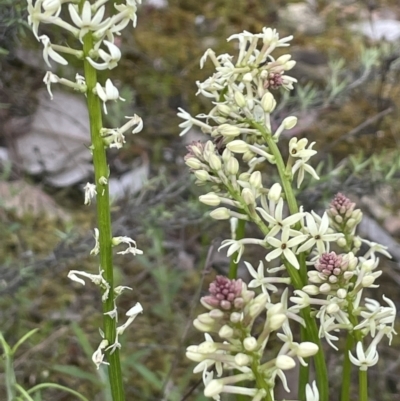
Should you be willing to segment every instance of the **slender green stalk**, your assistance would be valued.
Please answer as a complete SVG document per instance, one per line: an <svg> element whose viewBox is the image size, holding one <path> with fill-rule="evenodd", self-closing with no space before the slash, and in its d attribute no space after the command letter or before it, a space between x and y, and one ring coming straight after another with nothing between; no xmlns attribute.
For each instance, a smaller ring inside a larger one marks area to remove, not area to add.
<svg viewBox="0 0 400 401"><path fill-rule="evenodd" d="M359 370L359 401L368 401L368 375L367 370Z"/></svg>
<svg viewBox="0 0 400 401"><path fill-rule="evenodd" d="M299 372L298 393L298 399L301 400L305 400L306 398L306 394L305 387L309 380L309 378L310 362L311 358L307 358L306 363L307 361L307 366L302 366L304 365L300 364L299 368ZM302 326L300 327L301 331L301 338L306 338L306 328Z"/></svg>
<svg viewBox="0 0 400 401"><path fill-rule="evenodd" d="M342 371L342 379L341 396L340 401L350 401L350 397L351 375L351 369L352 365L349 356L349 351L351 351L354 345L354 341L352 333L348 333L347 336L345 349L344 354L344 359Z"/></svg>
<svg viewBox="0 0 400 401"><path fill-rule="evenodd" d="M368 401L368 380L367 371L359 370L359 401ZM352 300L348 300L348 310L349 320L354 328L358 323L357 319L353 311L353 305L351 301ZM360 330L353 330L353 332L349 333L353 338L356 342L362 342L363 336Z"/></svg>
<svg viewBox="0 0 400 401"><path fill-rule="evenodd" d="M19 392L25 400L30 401L34 401L34 400L29 394L21 385L17 384L15 384L15 387Z"/></svg>
<svg viewBox="0 0 400 401"><path fill-rule="evenodd" d="M100 255L100 264L105 279L108 283L110 287L110 294L103 304L103 320L105 339L107 339L109 344L114 344L116 337L116 320L105 314L114 309L113 284L112 241L112 237L108 181L109 169L107 162L105 149L100 132L102 125L102 120L100 99L93 92L97 82L97 72L85 58L84 63L84 70L87 89L87 101L89 113L94 170L95 170L95 180L97 195L97 218L99 233ZM112 396L113 401L124 401L125 399L122 378L119 350L115 349L113 353L107 352L107 360L109 364L108 370ZM89 34L84 37L84 53L86 57L93 46L92 38Z"/></svg>
<svg viewBox="0 0 400 401"><path fill-rule="evenodd" d="M321 342L318 335L318 328L314 318L312 318L310 313L311 309L309 307L303 309L301 314L306 324L306 330L301 332L301 341L311 341L318 345L319 350L314 359L316 370L317 382L320 394L320 401L329 401L329 385L327 368ZM261 124L251 121L252 125L259 130L267 144L271 153L274 157L278 171L285 194L289 209L291 214L296 214L299 210L292 186L291 181L291 177L287 171L281 154L279 149L272 137ZM307 271L307 267L305 263L305 255L299 255L300 267L299 272L287 263L285 265L291 278L293 285L296 289L301 289L306 283ZM299 388L305 386L308 381L308 371L301 371L300 377ZM301 224L297 223L298 227Z"/></svg>
<svg viewBox="0 0 400 401"><path fill-rule="evenodd" d="M4 354L3 358L5 359L4 370L5 380L5 384L7 397L7 401L13 401L15 398L15 390L16 380L15 373L13 365L13 355L14 355L13 351L9 345L4 338L1 332L0 335L0 343L4 350Z"/></svg>
<svg viewBox="0 0 400 401"><path fill-rule="evenodd" d="M234 261L236 261L238 256L238 252L236 252L231 256L230 263L230 264L228 276L230 279L236 279L237 277L237 271L239 263ZM239 240L244 238L245 228L245 224L247 223L243 220L238 220L238 225L236 231L236 240Z"/></svg>
<svg viewBox="0 0 400 401"><path fill-rule="evenodd" d="M328 374L323 350L321 341L318 334L318 328L315 319L311 317L311 311L310 307L308 307L303 309L301 315L305 321L308 340L318 345L318 351L316 355L314 355L314 361L316 374L317 384L319 391L319 397L320 401L329 401L329 385Z"/></svg>

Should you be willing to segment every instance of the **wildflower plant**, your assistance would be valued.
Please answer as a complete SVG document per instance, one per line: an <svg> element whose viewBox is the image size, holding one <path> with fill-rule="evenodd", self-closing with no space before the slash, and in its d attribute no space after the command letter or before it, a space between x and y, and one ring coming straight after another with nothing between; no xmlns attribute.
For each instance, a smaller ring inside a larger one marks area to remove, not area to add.
<svg viewBox="0 0 400 401"><path fill-rule="evenodd" d="M118 128L107 128L102 125L102 111L107 114L107 102L123 100L119 95L119 91L109 78L101 83L98 78L98 71L111 70L117 66L122 54L115 41L115 36L120 35L122 30L131 24L135 27L137 20L136 13L139 0L126 0L114 4L115 11L112 16L106 17L105 13L108 0L98 0L93 2L81 0L28 0L28 22L36 39L43 44L43 57L49 68L53 62L63 65L68 64L68 57L74 57L82 62L82 71L76 74L74 79L60 77L51 71L46 72L43 80L52 98L52 84L62 84L86 96L89 114L91 145L89 149L93 157L94 173L94 183L86 183L84 204L89 205L94 197L96 199L98 228L95 228L95 246L91 252L92 255L99 255L99 270L94 273L74 270L69 272L68 278L85 286L86 281L90 281L99 287L102 293L103 317L103 327L100 332L99 344L92 358L96 366L107 365L113 401L125 401L119 352L121 347L119 339L138 314L142 312L142 307L138 302L126 312L126 321L118 326L117 298L123 291L132 289L126 286L115 286L113 268L113 248L124 244L127 248L117 253L136 255L142 253L134 240L128 237L114 237L112 233L109 193L109 171L106 152L108 148L120 148L124 146L126 133L136 133L141 131L143 125L140 117L136 115L127 118L127 122ZM67 45L54 44L48 36L40 33L41 24L55 25L67 31L69 37Z"/></svg>
<svg viewBox="0 0 400 401"><path fill-rule="evenodd" d="M318 180L318 175L310 163L317 152L307 138L292 137L286 145L288 152L281 152L279 145L284 131L289 131L297 124L297 117L287 116L275 130L271 125L271 116L277 104L277 91L291 91L297 80L286 74L296 65L289 54L273 57L275 49L289 46L292 36L280 38L276 30L265 28L258 34L246 32L233 35L227 41L238 40L238 54L236 58L228 54L216 55L210 48L201 59L200 66L209 58L216 68L214 74L203 82L197 82L198 94L208 98L213 102L209 112L194 117L181 108L178 115L184 120L180 125L183 135L195 126L211 137L208 141L190 143L185 159L199 186L210 185L213 191L200 196L200 201L215 208L210 214L215 220L230 220L233 231L232 238L223 241L222 246L232 258L228 277L218 276L210 286L209 294L200 300L207 311L194 319L194 326L205 334L205 342L187 347L187 357L197 363L194 373L202 373L206 395L218 401L223 393L243 395L254 401L275 400L274 387L278 377L287 391L291 390L284 374L299 362L298 401L329 401L329 378L322 345L323 338L335 351L340 332L347 336L343 356L341 401L350 401L350 372L353 366L359 370L359 401L368 400L367 369L378 362L377 346L382 339L392 340L396 310L394 303L383 295L383 305L378 300L364 297L365 290L377 287L376 281L381 274L379 256L390 257L385 247L361 238L355 233L363 214L344 194L337 194L321 217L315 211L307 212L298 204L293 187L300 188L306 175ZM256 268L245 262L251 281L247 284L237 277L237 267L247 244L257 244L265 250L265 259ZM280 181L267 188L259 169L265 162L275 167ZM244 237L244 223L254 224L261 231L261 239ZM270 338L277 338L282 344L275 354L269 344ZM314 364L315 380L310 384L310 361ZM295 341L294 326L300 326L300 341ZM273 261L274 265L266 268L265 263ZM280 300L273 295L280 290Z"/></svg>

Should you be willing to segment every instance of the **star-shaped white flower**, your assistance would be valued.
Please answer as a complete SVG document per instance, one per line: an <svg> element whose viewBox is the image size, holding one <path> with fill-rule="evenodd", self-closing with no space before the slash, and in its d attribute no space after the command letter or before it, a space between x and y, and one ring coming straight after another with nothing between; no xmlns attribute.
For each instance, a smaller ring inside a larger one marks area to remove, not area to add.
<svg viewBox="0 0 400 401"><path fill-rule="evenodd" d="M283 211L284 202L282 198L280 198L277 204L275 209L274 216L271 215L262 208L261 207L255 208L260 214L269 224L270 232L269 230L268 236L274 237L285 227L290 227L299 221L300 221L304 214L299 212L289 216L284 219L282 215ZM293 230L289 233L294 236Z"/></svg>
<svg viewBox="0 0 400 401"><path fill-rule="evenodd" d="M299 188L304 179L305 173L306 172L310 174L314 179L319 180L319 177L313 167L308 164L307 163L309 158L301 158L296 161L292 168L292 173L294 178L295 173L298 171L297 182L297 188Z"/></svg>
<svg viewBox="0 0 400 401"><path fill-rule="evenodd" d="M101 27L101 23L104 15L105 9L103 5L97 10L96 14L92 17L91 5L89 1L85 1L83 6L81 15L80 16L78 6L73 4L69 4L68 7L69 13L72 21L80 30L79 34L79 38L82 42L83 37L90 31L95 31Z"/></svg>
<svg viewBox="0 0 400 401"><path fill-rule="evenodd" d="M100 70L112 69L116 67L121 57L121 52L115 44L108 41L105 39L103 43L108 47L109 53L108 53L102 49L99 49L98 52L99 57L105 62L99 63L94 61L89 57L86 58L88 61L95 69Z"/></svg>
<svg viewBox="0 0 400 401"><path fill-rule="evenodd" d="M271 284L270 285L264 275L264 265L262 261L260 261L257 270L257 272L250 263L246 262L244 262L249 272L249 273L253 278L248 285L248 288L254 288L261 287L263 293L268 293L267 289L273 292L277 292L277 287Z"/></svg>
<svg viewBox="0 0 400 401"><path fill-rule="evenodd" d="M297 250L297 253L305 252L311 248L316 245L319 254L327 253L327 248L325 244L327 242L335 241L344 236L340 233L330 233L329 222L329 218L326 212L325 212L321 220L318 224L312 214L308 213L306 215L307 229L311 237Z"/></svg>
<svg viewBox="0 0 400 401"><path fill-rule="evenodd" d="M350 360L354 365L359 367L360 370L365 371L370 367L375 365L379 359L379 355L377 351L374 343L372 343L364 353L362 342L358 342L356 348L357 359L356 359L349 350L349 356Z"/></svg>
<svg viewBox="0 0 400 401"><path fill-rule="evenodd" d="M119 92L117 88L115 87L110 79L107 79L106 82L105 87L102 87L99 82L96 85L96 92L98 96L102 101L103 103L103 108L106 115L107 111L106 102L110 100L114 100L115 101L119 99L120 100L124 101L126 100L119 96Z"/></svg>
<svg viewBox="0 0 400 401"><path fill-rule="evenodd" d="M265 240L276 249L271 252L267 254L266 259L268 261L275 259L283 255L290 264L297 269L301 268L295 254L291 249L297 246L303 242L307 239L307 235L303 235L301 234L289 239L290 233L290 228L286 226L283 228L280 240L269 236Z"/></svg>
<svg viewBox="0 0 400 401"><path fill-rule="evenodd" d="M49 61L49 57L59 64L66 65L68 64L67 60L56 52L52 47L49 37L45 35L40 35L39 39L42 43L44 47L43 50L43 57L46 63L50 68L52 66L51 65Z"/></svg>

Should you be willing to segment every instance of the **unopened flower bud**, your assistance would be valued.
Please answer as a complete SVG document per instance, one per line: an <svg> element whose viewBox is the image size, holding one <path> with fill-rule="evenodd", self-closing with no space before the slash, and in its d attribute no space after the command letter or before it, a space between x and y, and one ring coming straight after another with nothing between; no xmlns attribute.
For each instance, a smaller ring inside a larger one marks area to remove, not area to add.
<svg viewBox="0 0 400 401"><path fill-rule="evenodd" d="M227 163L230 159L231 158L233 157L232 153L229 149L225 148L222 154L222 159L224 163Z"/></svg>
<svg viewBox="0 0 400 401"><path fill-rule="evenodd" d="M293 116L289 116L284 119L283 122L284 129L289 130L293 128L297 123L297 117Z"/></svg>
<svg viewBox="0 0 400 401"><path fill-rule="evenodd" d="M294 60L290 60L286 62L283 66L284 70L286 71L290 70L296 65L296 61Z"/></svg>
<svg viewBox="0 0 400 401"><path fill-rule="evenodd" d="M249 72L245 74L244 75L242 79L243 79L243 82L247 82L249 83L253 81L253 77L251 73Z"/></svg>
<svg viewBox="0 0 400 401"><path fill-rule="evenodd" d="M345 238L344 237L340 237L342 238L339 238L336 242L339 247L344 248L347 246L347 243Z"/></svg>
<svg viewBox="0 0 400 401"><path fill-rule="evenodd" d="M215 219L218 220L226 220L230 218L230 214L229 209L228 209L224 207L220 207L210 212L210 216Z"/></svg>
<svg viewBox="0 0 400 401"><path fill-rule="evenodd" d="M277 58L275 62L280 64L284 64L291 59L291 55L290 54L287 54L283 55Z"/></svg>
<svg viewBox="0 0 400 401"><path fill-rule="evenodd" d="M210 317L215 320L219 320L223 318L225 316L224 312L219 309L214 309L209 312Z"/></svg>
<svg viewBox="0 0 400 401"><path fill-rule="evenodd" d="M318 347L315 343L309 342L303 342L299 344L297 351L297 355L303 358L306 358L315 355L318 351Z"/></svg>
<svg viewBox="0 0 400 401"><path fill-rule="evenodd" d="M334 217L334 221L339 224L341 224L343 221L343 217L339 215L337 215Z"/></svg>
<svg viewBox="0 0 400 401"><path fill-rule="evenodd" d="M284 314L276 314L267 319L268 328L272 331L275 331L281 328L287 318Z"/></svg>
<svg viewBox="0 0 400 401"><path fill-rule="evenodd" d="M374 269L375 265L376 262L374 260L370 259L365 261L361 264L361 269L367 272L371 272Z"/></svg>
<svg viewBox="0 0 400 401"><path fill-rule="evenodd" d="M204 359L204 355L202 355L197 352L198 346L193 345L186 348L186 357L191 360L195 362L202 362Z"/></svg>
<svg viewBox="0 0 400 401"><path fill-rule="evenodd" d="M255 156L254 152L253 152L249 150L243 153L243 157L242 158L245 163L247 163L251 161Z"/></svg>
<svg viewBox="0 0 400 401"><path fill-rule="evenodd" d="M198 315L197 319L203 324L212 325L215 323L214 319L211 318L208 313L204 313L199 315Z"/></svg>
<svg viewBox="0 0 400 401"><path fill-rule="evenodd" d="M252 351L256 350L257 346L258 346L257 341L254 337L248 337L243 340L243 345L244 349L251 352Z"/></svg>
<svg viewBox="0 0 400 401"><path fill-rule="evenodd" d="M235 140L231 142L229 142L226 146L227 148L234 153L245 153L249 148L248 149L248 145L245 141L241 140Z"/></svg>
<svg viewBox="0 0 400 401"><path fill-rule="evenodd" d="M330 290L331 292L331 286L327 283L322 284L319 288L319 291L324 294L329 292Z"/></svg>
<svg viewBox="0 0 400 401"><path fill-rule="evenodd" d="M310 295L318 295L319 293L320 292L318 287L314 285L307 285L302 288L303 291Z"/></svg>
<svg viewBox="0 0 400 401"><path fill-rule="evenodd" d="M258 296L250 306L249 309L249 316L253 318L259 315L265 308L265 304L267 299L266 298L264 303L263 301L265 300L257 300Z"/></svg>
<svg viewBox="0 0 400 401"><path fill-rule="evenodd" d="M194 174L198 180L204 182L209 181L210 177L209 173L207 171L203 170L196 170Z"/></svg>
<svg viewBox="0 0 400 401"><path fill-rule="evenodd" d="M348 271L343 274L343 278L347 281L348 281L354 276L354 272L352 271Z"/></svg>
<svg viewBox="0 0 400 401"><path fill-rule="evenodd" d="M211 154L208 159L209 164L212 169L216 171L222 170L221 169L221 162L220 157L219 157L215 154Z"/></svg>
<svg viewBox="0 0 400 401"><path fill-rule="evenodd" d="M217 129L218 133L225 137L229 138L233 138L239 136L240 134L240 129L236 126L228 124L221 124Z"/></svg>
<svg viewBox="0 0 400 401"><path fill-rule="evenodd" d="M218 104L217 107L218 112L222 115L224 116L228 116L231 112L231 111L230 107L224 104Z"/></svg>
<svg viewBox="0 0 400 401"><path fill-rule="evenodd" d="M350 229L354 228L357 224L357 221L355 219L351 218L346 222L346 227Z"/></svg>
<svg viewBox="0 0 400 401"><path fill-rule="evenodd" d="M213 192L210 192L210 193L203 195L199 196L199 201L207 205L212 206L219 206L221 202L219 196Z"/></svg>
<svg viewBox="0 0 400 401"><path fill-rule="evenodd" d="M375 279L372 275L368 275L363 278L361 282L361 285L365 288L369 287L374 283Z"/></svg>
<svg viewBox="0 0 400 401"><path fill-rule="evenodd" d="M357 210L354 210L351 216L358 224L361 220L363 215L360 209L355 209Z"/></svg>
<svg viewBox="0 0 400 401"><path fill-rule="evenodd" d="M205 324L201 322L197 319L196 318L193 322L194 327L198 330L204 332L210 332L212 329L212 325L208 324Z"/></svg>
<svg viewBox="0 0 400 401"><path fill-rule="evenodd" d="M278 183L274 183L276 184L273 184L268 193L268 199L277 203L279 200L281 196L282 188L280 184Z"/></svg>
<svg viewBox="0 0 400 401"><path fill-rule="evenodd" d="M242 173L241 173L238 178L241 181L248 182L250 178L250 173L246 172Z"/></svg>
<svg viewBox="0 0 400 401"><path fill-rule="evenodd" d="M284 312L283 306L281 302L275 304L271 307L269 307L267 314L267 318L269 318L276 314L280 314Z"/></svg>
<svg viewBox="0 0 400 401"><path fill-rule="evenodd" d="M361 240L357 237L355 239L354 237L353 243L354 247L358 249L359 248L360 248L362 244Z"/></svg>
<svg viewBox="0 0 400 401"><path fill-rule="evenodd" d="M221 393L225 385L218 380L216 379L212 379L207 385L204 390L204 395L207 397L215 397Z"/></svg>
<svg viewBox="0 0 400 401"><path fill-rule="evenodd" d="M262 188L262 179L261 172L259 171L255 171L250 175L249 182L251 186L257 189Z"/></svg>
<svg viewBox="0 0 400 401"><path fill-rule="evenodd" d="M189 167L195 170L202 168L202 164L199 160L194 157L190 157L185 160L185 164Z"/></svg>
<svg viewBox="0 0 400 401"><path fill-rule="evenodd" d="M285 355L279 355L276 359L276 360L275 364L278 369L285 370L289 370L295 367L296 365L294 359L289 356Z"/></svg>
<svg viewBox="0 0 400 401"><path fill-rule="evenodd" d="M217 346L215 342L207 341L205 341L198 345L197 352L205 354L213 353L217 351L218 350Z"/></svg>
<svg viewBox="0 0 400 401"><path fill-rule="evenodd" d="M273 96L270 92L266 92L263 96L261 101L261 105L263 109L266 113L270 113L274 110L276 106L276 102Z"/></svg>
<svg viewBox="0 0 400 401"><path fill-rule="evenodd" d="M227 339L232 338L234 333L233 329L229 326L228 325L224 325L219 331L218 333L221 338Z"/></svg>
<svg viewBox="0 0 400 401"><path fill-rule="evenodd" d="M239 163L237 159L233 157L231 157L225 165L225 170L228 175L236 175L239 169Z"/></svg>
<svg viewBox="0 0 400 401"><path fill-rule="evenodd" d="M343 288L339 288L341 289L338 289L337 293L337 297L341 299L345 299L347 295L347 291Z"/></svg>
<svg viewBox="0 0 400 401"><path fill-rule="evenodd" d="M234 313L231 313L230 317L230 321L233 323L239 323L242 319L242 314L237 312L232 312Z"/></svg>
<svg viewBox="0 0 400 401"><path fill-rule="evenodd" d="M246 100L244 96L241 92L235 90L234 97L236 103L240 108L244 108L246 105Z"/></svg>
<svg viewBox="0 0 400 401"><path fill-rule="evenodd" d="M246 205L254 205L255 203L255 198L253 192L250 188L244 188L242 191L241 195Z"/></svg>
<svg viewBox="0 0 400 401"><path fill-rule="evenodd" d="M324 280L320 277L320 273L317 271L312 270L312 271L307 272L308 277L310 282L317 284L323 283Z"/></svg>
<svg viewBox="0 0 400 401"><path fill-rule="evenodd" d="M328 305L326 309L327 313L331 314L336 313L340 310L340 309L339 305L335 303L332 303Z"/></svg>
<svg viewBox="0 0 400 401"><path fill-rule="evenodd" d="M239 353L237 354L236 354L234 359L236 364L239 366L246 366L250 364L251 362L251 358L247 355L243 353Z"/></svg>

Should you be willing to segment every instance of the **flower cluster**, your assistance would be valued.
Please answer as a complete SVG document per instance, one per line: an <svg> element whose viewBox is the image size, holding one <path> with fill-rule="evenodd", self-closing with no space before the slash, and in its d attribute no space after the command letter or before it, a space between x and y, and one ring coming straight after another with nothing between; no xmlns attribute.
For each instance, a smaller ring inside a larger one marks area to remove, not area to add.
<svg viewBox="0 0 400 401"><path fill-rule="evenodd" d="M255 224L262 233L262 238L238 238L235 234L223 241L220 249L227 248L227 255L235 258L233 262L237 264L244 254L247 245L258 245L265 249L265 262L278 262L266 269L262 260L257 269L245 262L249 274L252 278L248 285L241 281L218 277L210 288L210 295L202 299L202 304L210 311L199 316L194 322L196 328L207 333L205 343L188 348L187 356L199 363L194 372L203 371L203 379L206 386L205 394L218 400L221 392L250 395L253 400L261 400L270 392L273 398L274 376L284 377L283 369L277 367L281 361L297 356L301 363L303 343L312 349L318 365L316 372L318 387L303 384L307 400L328 400L328 374L323 357L317 350L321 347L319 338L325 338L332 348L340 330L347 333L357 341L356 356L348 349L350 361L362 371L376 363L378 357L376 346L385 335L390 341L394 333L395 304L384 296L387 307L374 300L363 297L364 289L376 287L375 281L380 275L378 253L390 257L385 247L361 238L355 232L362 218L362 212L344 194L336 194L327 211L321 215L298 206L292 186L301 187L307 173L311 179L320 179L309 162L317 152L306 138L293 137L287 142L288 155L285 161L278 146L284 131L292 129L298 123L295 116L286 116L274 130L271 123L271 114L276 106L274 91L280 89L291 90L296 80L285 74L296 64L288 54L274 58L272 52L278 47L287 47L292 37L280 38L275 30L265 27L260 35L246 32L232 36L227 40L238 39L239 47L237 59L227 54L217 55L209 49L201 60L201 68L208 57L215 66L215 73L203 82L197 82L198 93L212 100L211 111L193 117L181 108L177 115L185 121L180 124L182 136L195 126L211 138L203 142L189 144L185 162L196 178L196 185L211 187L211 191L199 197L201 202L215 208L209 215L218 220L244 221ZM270 332L280 330L277 335L284 343L278 357L272 361L260 363ZM266 188L260 169L265 162L275 166L281 180ZM288 317L306 326L304 338L314 340L294 344L288 321ZM255 336L252 331L255 315L265 317L264 328ZM283 300L277 304L272 303L272 293L279 291L278 284L285 285ZM255 381L250 389L231 385L244 380ZM216 365L217 380L207 368ZM217 334L221 342L214 342L209 333ZM292 296L288 295L289 286L295 287ZM235 375L230 374L231 368L242 373ZM360 255L363 244L369 248ZM367 346L367 334L373 338ZM247 288L259 291L259 296ZM287 305L288 296L293 306Z"/></svg>
<svg viewBox="0 0 400 401"><path fill-rule="evenodd" d="M269 297L267 293L262 293L257 296L240 280L231 280L222 276L218 276L210 285L209 295L202 298L201 302L209 311L200 315L194 320L194 326L199 330L205 333L205 341L198 345L188 346L186 354L188 358L198 363L193 372L202 372L205 385L205 395L219 401L221 393L228 393L249 395L255 401L264 399L274 384L276 377L281 379L285 388L289 391L284 372L295 367L295 357L301 364L306 365L304 359L314 355L318 350L318 346L311 342L294 342L289 323L289 318L305 324L287 304L287 289L283 294L279 303L269 303ZM275 357L267 361L262 358L271 336L282 328L282 332L276 335L284 343ZM254 381L254 385L249 388L234 385L244 380ZM255 321L262 316L265 320L263 327L255 329ZM213 372L209 369L215 365L216 379ZM212 335L218 337L218 341L214 341ZM266 383L265 387L259 386L262 382ZM319 399L309 397L308 401ZM233 375L232 370L239 372Z"/></svg>
<svg viewBox="0 0 400 401"><path fill-rule="evenodd" d="M28 0L28 22L35 36L43 44L43 57L47 65L51 67L50 60L63 65L69 64L65 55L76 57L84 63L85 77L77 73L74 81L58 76L50 71L46 72L44 79L49 95L53 97L51 89L52 84L59 83L84 94L88 98L89 112L91 119L92 140L91 151L103 158L105 148L121 148L125 142L125 133L130 131L134 133L140 132L143 126L142 120L139 116L127 117L129 121L119 128L111 128L97 127L92 120L101 121L101 111L89 105L102 102L105 115L107 112L107 102L123 100L119 95L119 91L109 78L104 84L96 81L96 70L110 70L116 67L121 57L121 52L115 41L115 35L120 35L121 31L131 22L136 27L136 11L139 0L128 0L114 4L116 12L110 17L105 17L106 4L109 0L98 0L91 4L89 0L78 2L70 0ZM138 303L126 313L127 319L124 324L117 326L118 316L116 299L123 291L131 288L124 286L112 287L112 265L104 261L104 257L99 259L108 266L100 266L98 274L93 274L82 271L73 270L69 272L68 278L85 286L85 279L88 279L101 288L104 315L108 316L112 322L108 327L115 327L115 332L111 337L116 339L111 343L110 330L106 329L109 339L101 332L103 338L92 358L98 369L101 364L107 364L104 359L106 353L111 354L121 347L119 338L142 310L142 306ZM104 199L103 215L109 213L107 165L105 160L103 165L95 165L97 179L95 184L89 183L85 185L85 204L89 205L94 197ZM142 253L134 240L128 237L118 237L102 236L103 232L111 228L103 225L103 230L95 229L95 245L90 254L96 255L102 253L102 247L107 241L111 241L110 248L124 243L128 248L117 253L137 255ZM72 44L65 46L52 43L48 36L39 34L40 24L52 24L66 30L74 40ZM70 23L61 18L69 14ZM97 174L102 168L102 175ZM86 72L91 69L91 73Z"/></svg>
<svg viewBox="0 0 400 401"><path fill-rule="evenodd" d="M68 60L60 54L70 55L87 62L97 70L110 70L116 67L121 57L121 52L115 41L115 35L120 35L121 31L131 22L136 26L136 15L137 5L141 1L133 0L127 0L121 4L115 4L116 13L111 17L105 18L105 11L107 0L99 0L92 4L86 0L81 9L75 1L61 0L28 0L28 22L35 36L43 45L43 57L47 65L51 67L50 60L63 65L68 65ZM57 83L67 86L81 93L86 94L88 90L92 90L102 101L105 113L107 113L106 103L110 101L123 100L119 95L119 91L108 78L104 86L97 81L93 88L88 88L83 76L76 74L74 81L60 77L48 70L43 80L52 98L51 85ZM142 120L135 114L133 117L127 117L130 121L121 128L104 128L102 132L105 146L121 148L125 141L124 133L135 126L132 133L140 132L142 128ZM75 50L72 46L65 46L51 43L50 38L46 35L39 35L40 24L51 24L56 25L70 33L72 37L76 38L80 48ZM65 21L60 17L64 5L67 5L68 13L72 24ZM91 48L83 47L83 40L86 35L91 35Z"/></svg>

